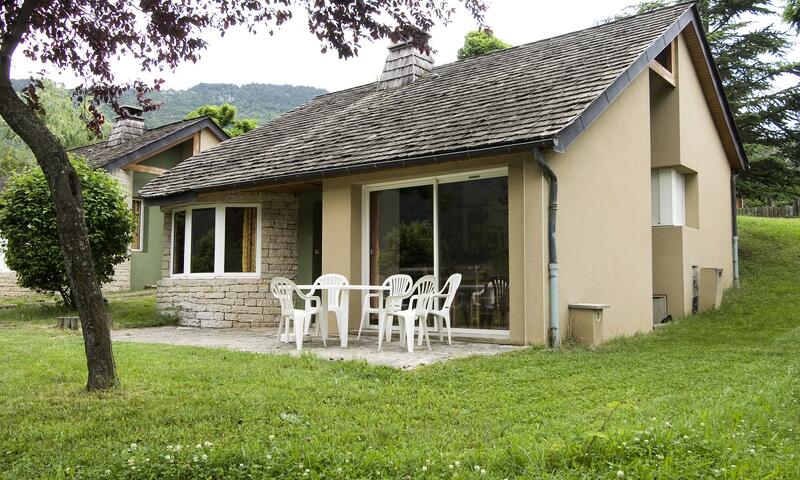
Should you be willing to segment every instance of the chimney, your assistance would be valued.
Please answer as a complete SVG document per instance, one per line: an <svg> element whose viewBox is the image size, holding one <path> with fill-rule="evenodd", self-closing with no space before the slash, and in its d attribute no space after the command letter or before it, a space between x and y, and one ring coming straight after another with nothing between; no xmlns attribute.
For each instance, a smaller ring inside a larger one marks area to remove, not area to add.
<svg viewBox="0 0 800 480"><path fill-rule="evenodd" d="M383 71L378 82L377 90L382 90L389 89L411 84L419 78L427 75L433 70L433 60L431 56L421 52L414 47L410 41L394 42L389 48L389 52L384 67Z"/></svg>
<svg viewBox="0 0 800 480"><path fill-rule="evenodd" d="M127 105L119 107L123 114L117 117L107 142L107 146L112 147L120 144L145 133L146 129L144 120L142 116L143 110L139 107Z"/></svg>

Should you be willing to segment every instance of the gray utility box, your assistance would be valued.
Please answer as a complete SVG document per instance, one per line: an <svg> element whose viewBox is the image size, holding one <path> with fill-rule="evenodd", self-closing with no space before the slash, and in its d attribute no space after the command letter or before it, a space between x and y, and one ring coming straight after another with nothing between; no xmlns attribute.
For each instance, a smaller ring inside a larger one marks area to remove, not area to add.
<svg viewBox="0 0 800 480"><path fill-rule="evenodd" d="M653 324L656 325L661 324L664 319L668 316L667 303L667 295L657 295L653 294Z"/></svg>

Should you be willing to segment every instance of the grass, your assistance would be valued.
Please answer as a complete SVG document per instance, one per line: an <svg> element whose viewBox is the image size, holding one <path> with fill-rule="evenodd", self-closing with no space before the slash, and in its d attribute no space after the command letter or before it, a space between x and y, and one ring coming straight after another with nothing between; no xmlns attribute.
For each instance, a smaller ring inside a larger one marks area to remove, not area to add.
<svg viewBox="0 0 800 480"><path fill-rule="evenodd" d="M533 348L497 357L464 359L406 372L354 362L328 362L305 356L298 358L179 347L118 343L114 347L123 386L110 393L91 394L84 392L85 368L79 336L5 320L0 333L0 478L730 478L800 478L800 403L800 221L744 218L741 223L742 289L728 294L722 309L679 321L652 334L617 340L594 351L573 347L557 352Z"/></svg>
<svg viewBox="0 0 800 480"><path fill-rule="evenodd" d="M156 298L154 294L136 295L129 295L109 294L108 299L108 309L112 317L114 329L150 327L176 324L177 320L173 316L157 315L155 311ZM77 316L77 313L60 305L50 297L37 296L32 298L9 299L8 303L17 304L17 308L0 308L0 328L28 327L33 326L53 326L56 322L56 317L63 316Z"/></svg>

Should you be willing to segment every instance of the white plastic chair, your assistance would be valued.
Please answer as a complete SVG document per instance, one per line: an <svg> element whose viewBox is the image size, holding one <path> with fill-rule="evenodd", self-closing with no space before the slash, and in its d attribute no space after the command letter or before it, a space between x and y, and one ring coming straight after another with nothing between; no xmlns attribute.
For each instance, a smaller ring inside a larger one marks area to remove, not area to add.
<svg viewBox="0 0 800 480"><path fill-rule="evenodd" d="M323 286L328 287L324 291L327 295L327 311L336 315L340 338L347 330L348 326L348 312L349 308L348 301L349 296L347 290L339 287L349 285L347 278L339 274L324 274L317 278L313 284L315 286ZM314 313L318 317L317 328L319 328L322 322L318 320L320 311L318 308ZM327 337L327 325L322 325L323 333L323 337ZM317 289L313 287L307 294L312 295Z"/></svg>
<svg viewBox="0 0 800 480"><path fill-rule="evenodd" d="M413 283L411 276L403 274L391 275L383 281L382 287L389 287L388 292L384 291L369 293L365 296L362 308L362 315L357 338L360 339L362 330L367 324L370 314L376 313L379 317L384 315L387 307L386 303L381 310L379 301L378 307L371 307L371 299L375 298L379 299L385 293L389 296L399 296L408 293ZM400 305L393 305L394 309L399 309Z"/></svg>
<svg viewBox="0 0 800 480"><path fill-rule="evenodd" d="M320 302L319 298L304 294L291 280L283 277L276 277L271 280L271 292L273 296L279 300L281 309L280 319L278 328L277 341L275 347L279 345L283 328L285 332L287 342L290 334L290 325L291 323L294 331L297 350L302 350L302 345L303 337L306 330L305 326L310 320L312 314L313 307L318 308ZM293 295L295 292L301 299L305 300L306 309L302 310L294 308ZM312 309L308 309L311 305Z"/></svg>
<svg viewBox="0 0 800 480"><path fill-rule="evenodd" d="M428 313L434 316L434 328L438 329L439 339L443 343L443 333L442 324L444 324L447 330L448 344L452 344L451 337L451 327L450 310L456 294L461 282L462 278L461 274L456 273L451 275L446 282L443 288L437 293L433 295L434 301ZM438 299L444 299L443 303L439 309L436 301Z"/></svg>
<svg viewBox="0 0 800 480"><path fill-rule="evenodd" d="M382 340L385 333L391 333L393 321L392 317L398 317L401 341L405 335L408 352L413 352L415 322L419 325L420 342L423 335L427 342L428 349L430 350L430 342L426 323L427 313L431 306L432 297L435 291L435 276L427 275L418 280L408 292L402 295L391 296L387 297L386 302L392 308L387 308L383 318L379 317L379 340L378 351L382 346ZM402 303L405 298L409 300L407 308L402 310Z"/></svg>

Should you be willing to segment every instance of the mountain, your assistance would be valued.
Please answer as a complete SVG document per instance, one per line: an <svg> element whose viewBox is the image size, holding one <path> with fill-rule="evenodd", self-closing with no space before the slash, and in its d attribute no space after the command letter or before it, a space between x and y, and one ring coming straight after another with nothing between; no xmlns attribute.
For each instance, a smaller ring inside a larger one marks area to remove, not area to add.
<svg viewBox="0 0 800 480"><path fill-rule="evenodd" d="M188 89L182 90L167 89L149 94L151 98L162 105L158 110L144 114L148 127L155 127L182 119L189 112L202 105L230 103L237 109L237 118L251 118L262 124L316 96L327 93L326 90L305 86L281 85L255 83L239 86L234 84L214 83L200 83ZM122 96L122 103L135 104L135 94L129 92ZM27 80L11 80L18 91L27 84Z"/></svg>

